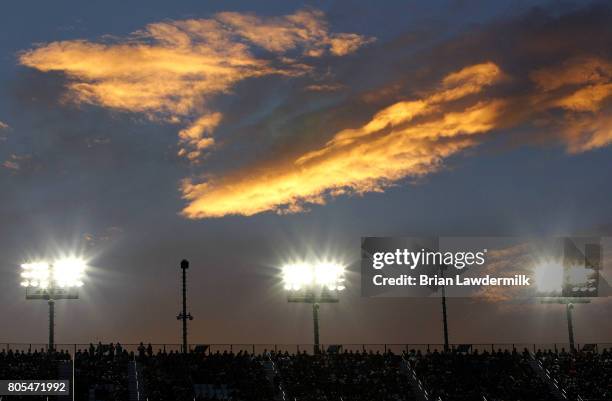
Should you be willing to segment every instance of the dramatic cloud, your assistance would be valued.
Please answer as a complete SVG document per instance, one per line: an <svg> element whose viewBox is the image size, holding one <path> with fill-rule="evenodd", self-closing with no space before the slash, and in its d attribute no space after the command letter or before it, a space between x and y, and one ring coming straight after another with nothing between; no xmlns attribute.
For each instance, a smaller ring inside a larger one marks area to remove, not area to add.
<svg viewBox="0 0 612 401"><path fill-rule="evenodd" d="M366 57L385 67L387 58L393 60L393 76L376 87L357 95L362 101L348 100L345 113L360 122L365 111L371 118L358 126L347 118L342 123L350 129L338 129L326 143L305 146L297 141L290 154L271 154L267 160L222 175L210 174L183 182L182 189L188 204L182 213L189 218L219 217L230 214L249 215L266 211L281 213L304 211L311 204L322 204L335 196L383 190L403 179L425 175L439 170L448 157L481 144L493 133L513 146L528 144L563 146L569 154L588 151L610 145L612 141L612 49L611 38L612 10L603 4L576 9L560 16L553 16L540 9L535 9L521 17L468 31L430 49L401 56L406 46L402 39L368 49ZM353 82L361 81L370 70L354 73ZM441 82L436 86L429 77L436 77ZM349 87L346 74L342 83ZM329 119L323 112L318 118Z"/></svg>
<svg viewBox="0 0 612 401"><path fill-rule="evenodd" d="M476 101L455 110L443 108L451 102L482 91L486 87L503 78L501 72L494 64L486 63L468 67L445 78L439 88L427 97L419 100L399 102L380 111L363 127L341 131L321 149L307 153L293 161L249 170L238 174L197 184L187 180L183 184L184 197L192 202L183 212L189 218L218 217L230 214L251 215L269 210L280 212L301 212L305 203L324 203L326 196L382 190L393 182L407 176L416 176L430 173L439 167L441 160L477 143L475 136L493 128L503 105L501 100Z"/></svg>
<svg viewBox="0 0 612 401"><path fill-rule="evenodd" d="M420 51L409 49L402 38L374 46L345 62L343 74L322 74L310 82L287 89L281 97L292 106L263 112L252 118L264 120L276 112L276 121L259 121L262 128L275 130L272 140L279 139L258 156L256 162L241 160L244 165L232 171L212 172L183 179L180 190L187 203L182 215L193 219L266 212L289 213L306 210L309 204L322 204L336 196L382 191L404 179L422 176L440 170L447 158L484 143L489 136L502 137L514 145L539 144L563 146L568 153L580 153L612 144L612 12L609 7L595 6L554 17L536 9L520 18L473 29ZM322 56L345 56L372 40L354 33L331 33L321 11L306 10L282 17L264 17L240 13L220 13L209 19L174 21L152 24L125 40L107 44L84 41L55 42L20 54L21 64L43 71L61 71L68 77L67 101L100 105L107 108L142 113L151 118L184 125L179 133L179 154L193 162L203 161L206 152L219 146L212 133L222 124L247 114L212 109L211 98L232 92L238 83L250 78L274 75L297 78L331 65ZM343 104L333 103L327 92L337 92ZM342 66L342 58L335 60L334 67ZM251 124L241 120L241 128ZM306 96L312 103L301 103Z"/></svg>
<svg viewBox="0 0 612 401"><path fill-rule="evenodd" d="M1 121L0 122L0 130L8 129L10 127L7 124Z"/></svg>
<svg viewBox="0 0 612 401"><path fill-rule="evenodd" d="M230 91L236 83L249 78L273 74L298 76L310 71L311 67L298 60L307 57L320 57L326 54L341 56L352 52L372 40L356 34L330 33L322 12L315 10L303 10L287 16L262 18L254 15L229 12L216 14L213 18L152 23L129 38L111 43L97 43L81 40L54 42L20 54L20 64L43 71L61 71L69 78L66 100L77 103L89 103L124 111L144 113L151 118L180 123L195 120L191 126L181 132L181 154L195 160L206 147L213 143L212 138L203 138L203 134L210 134L222 117L210 109L207 104L213 96ZM254 55L263 51L271 54Z"/></svg>
<svg viewBox="0 0 612 401"><path fill-rule="evenodd" d="M611 116L598 114L612 93L612 83L608 60L589 58L568 61L560 67L536 70L530 76L532 81L531 90L525 95L490 96L487 92L488 88L512 78L504 74L496 64L489 62L466 67L443 78L439 86L420 99L397 102L379 111L363 126L338 132L322 148L308 152L291 161L252 168L219 178L212 177L200 183L185 179L182 188L185 198L190 202L183 212L189 218L219 217L230 214L251 215L266 211L275 211L280 213L304 211L304 204L324 204L327 198L343 194L357 194L382 190L403 178L421 176L438 170L444 159L481 142L483 134L542 120L540 129L555 129L559 141L565 143L569 152L582 152L612 143Z"/></svg>

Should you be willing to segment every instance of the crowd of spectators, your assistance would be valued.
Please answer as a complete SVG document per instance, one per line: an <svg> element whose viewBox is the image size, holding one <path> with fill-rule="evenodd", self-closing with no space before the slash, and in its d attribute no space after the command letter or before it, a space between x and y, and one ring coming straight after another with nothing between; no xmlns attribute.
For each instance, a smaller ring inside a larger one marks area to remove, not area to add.
<svg viewBox="0 0 612 401"><path fill-rule="evenodd" d="M602 401L612 400L612 350L606 349L599 353L595 352L585 352L579 351L567 352L563 349L559 351L537 351L536 356L545 368L549 370L553 378L557 379L562 388L566 391L570 399L576 399L579 395L583 400Z"/></svg>
<svg viewBox="0 0 612 401"><path fill-rule="evenodd" d="M86 400L90 399L90 393L96 400L113 401L123 401L128 400L128 365L129 361L134 359L134 354L126 351L119 343L115 344L106 344L98 343L95 347L92 343L87 350L77 350L75 360L75 374L77 382L75 389L76 399L82 400Z"/></svg>
<svg viewBox="0 0 612 401"><path fill-rule="evenodd" d="M256 356L247 352L227 352L219 353L192 352L185 354L178 352L166 352L161 350L154 354L151 347L140 346L137 360L142 369L145 397L151 400L168 401L195 400L200 401L218 400L241 401L269 401L273 399L273 390L272 383L267 377L262 364L264 356Z"/></svg>
<svg viewBox="0 0 612 401"><path fill-rule="evenodd" d="M311 401L338 401L342 400L361 401L406 401L415 399L405 372L402 371L402 357L389 352L385 353L346 352L327 353L323 352L313 355L302 353L293 356L286 353L271 353L271 357L277 367L279 380L290 400Z"/></svg>
<svg viewBox="0 0 612 401"><path fill-rule="evenodd" d="M404 355L434 400L440 397L443 401L470 401L479 400L498 401L555 401L547 383L536 374L529 363L531 356L527 351L520 353L515 351L479 352L475 350L474 352L428 352L424 353L412 351Z"/></svg>
<svg viewBox="0 0 612 401"><path fill-rule="evenodd" d="M55 353L47 353L44 349L23 351L16 350L14 351L9 349L8 351L4 350L0 351L0 379L5 380L22 380L45 379L58 379L58 361L71 359L69 355L63 352Z"/></svg>
<svg viewBox="0 0 612 401"><path fill-rule="evenodd" d="M554 401L549 384L534 369L534 362L538 360L566 392L569 400L612 401L612 351L538 351L532 356L528 351L466 352L411 351L398 355L391 352L353 352L337 349L332 352L308 353L267 352L257 355L247 352L209 352L205 349L188 353L160 350L154 352L152 347L141 344L135 352L129 352L119 344L99 344L75 352L76 400L126 401L130 399L129 370L139 378L140 399L154 401L266 401L280 399L283 391L286 400L309 401L415 401L412 379L412 371L427 390L431 400L456 401L486 400L491 401ZM42 349L24 351L0 350L0 380L61 379L60 368L71 364L71 355L63 351L49 353Z"/></svg>
<svg viewBox="0 0 612 401"><path fill-rule="evenodd" d="M76 378L75 395L76 400L89 400L91 394L95 400L114 401L128 401L127 382L127 362L135 357L122 349L121 344L99 345L90 345L89 350L78 350L75 355L75 369L74 373ZM0 351L0 380L70 380L72 372L72 356L64 350L60 351L50 352L44 349L37 350L19 351L9 350ZM11 396L11 400L32 399L32 396ZM60 376L60 372L62 366L64 367L65 377Z"/></svg>

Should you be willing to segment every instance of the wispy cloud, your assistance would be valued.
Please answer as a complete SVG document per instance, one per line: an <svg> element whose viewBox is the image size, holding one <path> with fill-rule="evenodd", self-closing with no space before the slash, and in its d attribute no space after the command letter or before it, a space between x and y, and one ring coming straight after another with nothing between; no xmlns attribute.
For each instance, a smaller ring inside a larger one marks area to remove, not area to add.
<svg viewBox="0 0 612 401"><path fill-rule="evenodd" d="M222 114L218 112L204 115L198 118L188 127L180 131L179 134L180 142L186 146L180 149L179 154L181 156L186 155L189 160L198 160L204 150L213 146L215 142L211 135L222 119ZM187 151L186 148L191 148L191 151Z"/></svg>
<svg viewBox="0 0 612 401"><path fill-rule="evenodd" d="M305 153L289 162L268 163L263 168L251 167L223 177L209 177L200 183L184 180L182 191L189 204L182 213L189 218L219 217L232 214L251 215L266 211L282 213L303 211L306 204L324 204L329 198L341 195L381 191L403 178L421 176L439 170L445 158L482 143L484 134L540 120L541 128L558 131L557 139L565 144L569 152L582 152L612 143L612 116L597 114L612 93L612 78L607 68L609 61L596 58L571 60L554 70L538 69L531 74L531 90L525 95L508 95L492 96L486 90L513 77L503 73L496 64L489 62L466 67L443 78L440 85L419 99L397 102L379 111L362 127L339 131L322 148Z"/></svg>
<svg viewBox="0 0 612 401"><path fill-rule="evenodd" d="M27 161L31 158L29 155L21 155L11 154L7 159L2 162L2 167L14 171L21 170L23 163Z"/></svg>
<svg viewBox="0 0 612 401"><path fill-rule="evenodd" d="M150 118L191 125L180 132L180 154L194 161L213 140L202 135L209 135L221 118L219 112L210 109L209 103L214 96L231 91L237 83L246 79L268 75L300 76L312 70L306 59L326 55L341 56L351 53L372 40L361 35L331 32L321 11L308 9L280 17L260 17L255 15L230 12L219 13L208 19L195 19L154 23L126 38L107 43L76 40L50 43L22 53L19 58L21 64L43 71L62 71L69 80L65 100L76 103L88 103L125 111L144 113Z"/></svg>
<svg viewBox="0 0 612 401"><path fill-rule="evenodd" d="M294 160L240 171L233 175L198 183L186 179L182 188L185 198L191 202L183 212L189 218L218 217L230 214L251 215L265 211L290 212L302 211L307 203L324 204L326 197L343 194L381 191L395 181L408 176L424 175L437 169L443 159L477 143L476 136L493 129L504 102L493 98L487 101L474 101L455 109L445 107L451 102L482 91L485 87L493 84L504 77L498 67L490 62L469 67L447 76L438 88L422 99L399 102L380 111L366 124L359 128L340 131L323 148L303 154Z"/></svg>
<svg viewBox="0 0 612 401"><path fill-rule="evenodd" d="M569 152L576 153L590 150L612 144L612 116L608 110L602 112L612 94L612 60L591 56L586 57L582 56L567 60L562 65L540 69L533 72L530 76L539 89L532 97L532 104L542 110L558 108L566 112L560 116L550 118L559 130Z"/></svg>
<svg viewBox="0 0 612 401"><path fill-rule="evenodd" d="M320 83L316 84L313 84L309 85L304 88L306 91L323 92L331 92L340 90L344 88L344 86L340 84L336 83Z"/></svg>

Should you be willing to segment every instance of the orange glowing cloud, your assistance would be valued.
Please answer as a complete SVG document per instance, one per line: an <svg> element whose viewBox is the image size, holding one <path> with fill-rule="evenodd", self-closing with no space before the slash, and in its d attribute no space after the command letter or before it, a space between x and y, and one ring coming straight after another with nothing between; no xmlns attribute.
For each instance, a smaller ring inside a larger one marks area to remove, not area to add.
<svg viewBox="0 0 612 401"><path fill-rule="evenodd" d="M181 189L188 204L182 212L187 218L205 218L229 215L251 215L267 211L290 213L304 211L308 204L324 204L329 198L341 195L381 191L405 177L417 177L437 171L443 164L444 159L481 143L486 133L531 122L548 115L547 126L539 128L553 130L555 140L562 142L572 154L612 144L612 116L608 113L599 113L612 93L612 83L606 61L595 58L570 61L559 68L538 70L529 75L534 85L526 95L490 97L488 89L511 78L506 76L496 64L489 62L468 66L443 78L438 86L417 99L396 102L375 113L369 121L359 127L339 131L322 147L304 153L288 161L284 160L246 168L222 177L207 177L199 182L189 179L183 181Z"/></svg>
<svg viewBox="0 0 612 401"><path fill-rule="evenodd" d="M361 128L341 131L321 149L307 153L290 162L252 169L219 179L213 179L200 183L184 180L182 188L184 197L191 202L182 213L190 218L219 217L230 214L251 215L270 210L282 213L303 211L305 203L320 204L325 202L326 197L349 193L360 193L383 190L397 180L410 176L420 176L438 170L443 159L479 143L477 136L494 128L504 105L502 100L475 101L466 106L445 110L441 107L449 102L481 91L502 78L500 69L492 62L468 67L446 78L439 89L420 100L399 102L382 110Z"/></svg>
<svg viewBox="0 0 612 401"><path fill-rule="evenodd" d="M612 62L604 56L605 52L590 52L599 55L575 57L564 52L546 65L538 58L537 66L513 76L502 70L503 56L480 57L498 61L463 64L424 90L401 94L402 86L387 82L374 94L358 94L369 107L379 104L364 123L344 122L327 141L307 150L293 149L290 157L285 154L220 175L211 174L183 180L180 189L187 204L181 214L192 219L240 215L248 216L263 212L291 213L306 210L309 204L323 204L335 196L382 191L403 179L419 177L440 170L447 158L481 144L492 131L507 133L510 128L525 130L535 137L563 144L569 153L584 152L612 144ZM21 64L44 72L59 71L67 77L66 101L91 104L117 110L141 113L152 119L183 125L178 134L179 155L193 162L201 161L210 150L218 147L213 133L228 118L211 106L213 97L230 93L237 84L251 78L273 75L292 77L304 76L315 70L314 58L346 56L373 40L359 34L331 32L322 12L310 9L279 17L261 17L253 14L229 12L219 13L210 18L153 23L125 39L107 43L76 40L51 43L23 52L19 58ZM303 87L305 91L318 92L350 89L347 83L317 80ZM423 58L423 71L434 72L444 65L429 68L434 60ZM408 74L401 80L412 82Z"/></svg>
<svg viewBox="0 0 612 401"><path fill-rule="evenodd" d="M549 91L558 89L566 85L588 84L592 84L609 82L612 76L612 63L597 57L580 57L571 59L558 66L539 69L530 74L531 78L542 91Z"/></svg>
<svg viewBox="0 0 612 401"><path fill-rule="evenodd" d="M299 159L298 163L314 156L327 152L335 145L347 145L353 142L358 138L372 134L386 127L394 127L408 122L419 115L429 114L437 110L437 105L459 99L468 95L480 92L483 88L501 80L503 76L499 68L492 62L467 67L458 72L449 75L443 80L440 89L421 100L398 102L377 113L370 122L358 129L348 129L337 133L324 149L306 155Z"/></svg>
<svg viewBox="0 0 612 401"><path fill-rule="evenodd" d="M341 56L352 52L372 40L361 35L331 33L322 12L315 10L302 10L293 14L280 17L259 17L252 14L220 13L209 19L196 19L155 23L125 39L110 43L97 43L81 40L54 42L22 53L19 58L21 64L44 72L61 71L68 77L68 90L64 99L77 103L87 103L124 111L143 113L149 117L179 123L197 121L180 133L181 154L195 160L204 148L211 146L213 138L199 138L205 130L208 135L222 117L208 108L207 104L212 97L229 91L239 82L249 78L273 74L292 76L302 75L309 70L309 66L286 54L296 51L303 56L316 57L326 54ZM259 48L272 53L264 58L255 56L253 51Z"/></svg>
<svg viewBox="0 0 612 401"><path fill-rule="evenodd" d="M539 69L530 75L540 90L532 96L532 104L539 112L557 108L566 112L556 118L554 122L561 138L570 153L577 153L587 151L612 144L612 117L609 111L602 111L608 104L608 100L612 98L612 62L596 57L574 58L556 67Z"/></svg>
<svg viewBox="0 0 612 401"><path fill-rule="evenodd" d="M565 121L562 133L567 144L568 151L571 153L579 153L603 147L612 144L612 115L608 114L600 117L589 115L575 116Z"/></svg>
<svg viewBox="0 0 612 401"><path fill-rule="evenodd" d="M217 14L217 19L228 26L234 33L254 44L271 52L282 53L300 47L304 50L302 54L313 57L318 57L328 52L333 55L340 56L352 53L364 45L374 40L360 35L348 33L330 34L323 12L316 10L301 10L291 15L280 17L261 18L253 14L247 14L232 12L225 12Z"/></svg>
<svg viewBox="0 0 612 401"><path fill-rule="evenodd" d="M214 130L219 124L222 118L222 114L218 112L205 115L200 117L188 127L179 132L179 136L181 143L188 145L193 149L191 152L187 153L187 157L191 160L197 160L200 156L203 150L212 147L214 144L214 140L211 136L205 137L205 135L211 135ZM179 150L179 155L182 156L187 152L184 147Z"/></svg>

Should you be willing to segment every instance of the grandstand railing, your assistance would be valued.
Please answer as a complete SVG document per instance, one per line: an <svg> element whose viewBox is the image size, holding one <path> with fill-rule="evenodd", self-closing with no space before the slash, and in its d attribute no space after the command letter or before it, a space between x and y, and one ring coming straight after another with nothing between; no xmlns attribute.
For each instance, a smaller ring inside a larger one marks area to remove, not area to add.
<svg viewBox="0 0 612 401"><path fill-rule="evenodd" d="M315 350L314 344L213 344L200 342L189 345L190 350L194 350L199 345L205 345L207 353L226 352L245 352L260 354L266 351L287 352L291 354L304 352L311 353ZM325 350L331 345L341 345L343 350L358 352L385 352L390 351L397 354L412 350L424 352L443 351L445 345L436 343L422 344L322 344L320 349ZM500 343L478 344L471 344L469 353L476 351L480 352L509 351L515 350L519 352L525 349L531 352L550 350L559 352L563 350L570 351L570 343ZM25 352L39 350L47 351L48 345L39 343L0 343L0 352L9 350ZM72 354L79 350L87 350L91 344L55 344L56 351L62 351ZM172 352L182 352L182 344L171 344L151 343L154 354L159 351ZM577 344L576 348L580 350L587 344L589 348L594 346L595 352L601 352L606 349L612 349L612 342L610 343L597 343ZM122 348L130 352L138 353L140 344L121 344ZM451 350L466 344L451 344ZM146 348L150 343L143 343ZM92 345L97 346L97 342Z"/></svg>

